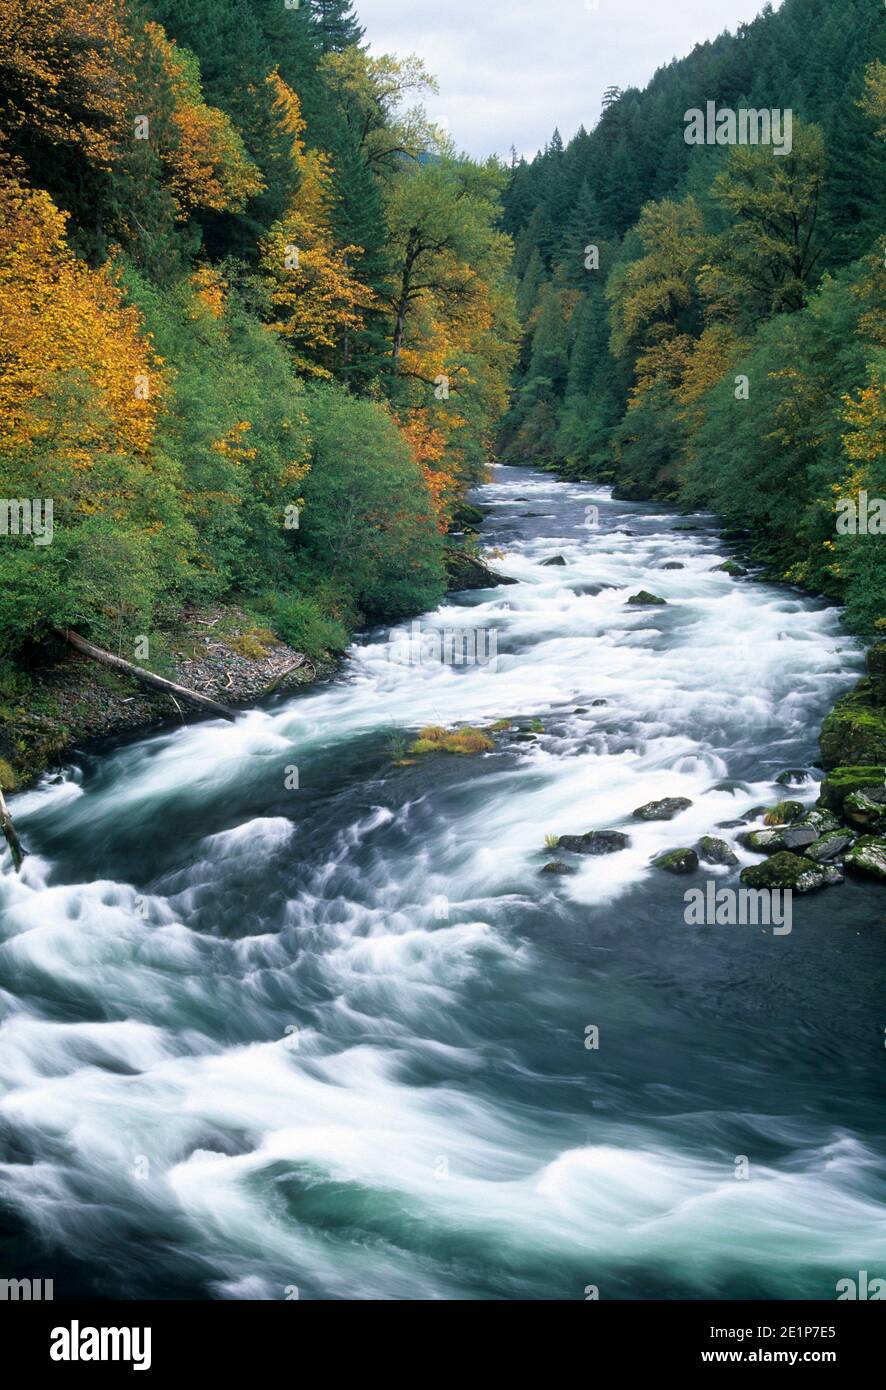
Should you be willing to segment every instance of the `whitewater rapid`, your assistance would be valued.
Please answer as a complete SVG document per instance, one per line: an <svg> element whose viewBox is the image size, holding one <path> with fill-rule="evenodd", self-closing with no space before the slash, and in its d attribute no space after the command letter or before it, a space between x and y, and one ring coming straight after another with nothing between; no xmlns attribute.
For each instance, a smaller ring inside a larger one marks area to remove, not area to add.
<svg viewBox="0 0 886 1390"><path fill-rule="evenodd" d="M709 521L611 501L607 490L503 468L475 499L491 509L483 537L500 547L493 565L519 583L453 598L420 621L423 630L474 627L496 634L496 660L484 665L403 664L386 630L364 635L335 683L240 714L235 725L203 722L93 752L11 805L31 853L19 878L4 858L0 902L0 1198L17 1273L55 1278L56 1297L389 1298L583 1298L591 1285L604 1297L829 1297L835 1278L886 1263L878 1057L865 1051L884 945L871 890L852 884L804 902L790 939L745 929L691 930L682 919L684 883L651 867L654 854L712 832L734 842L736 829L713 829L776 797L782 768L810 770L792 796L816 798L816 736L823 712L859 673L859 651L841 629L838 610L794 592L715 571L727 554ZM403 759L404 747L423 725L487 724L540 721L534 741L505 730L490 754ZM544 878L544 836L619 827L632 837L624 853L582 859L572 877ZM693 801L676 823L632 821L634 807L664 795ZM664 596L666 607L627 606L639 588ZM599 1050L584 1046L589 1024L600 1028ZM747 1157L751 1179L736 1180L737 1157Z"/></svg>

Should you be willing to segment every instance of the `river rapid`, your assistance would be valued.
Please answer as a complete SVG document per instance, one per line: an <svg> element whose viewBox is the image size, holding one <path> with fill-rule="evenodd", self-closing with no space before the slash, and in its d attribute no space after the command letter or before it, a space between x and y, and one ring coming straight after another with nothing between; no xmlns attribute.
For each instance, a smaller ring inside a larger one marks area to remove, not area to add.
<svg viewBox="0 0 886 1390"><path fill-rule="evenodd" d="M883 1075L883 890L854 881L794 900L793 930L686 925L683 896L689 886L736 885L738 869L708 868L682 879L650 867L651 856L709 833L783 793L773 780L782 769L813 767L821 717L861 670L860 651L841 629L839 610L794 591L713 572L728 555L710 519L612 500L606 489L503 466L474 499L490 508L483 536L504 553L494 564L519 584L455 596L420 621L422 630L474 627L495 633L496 659L464 666L396 659L388 630L364 634L335 682L244 712L234 725L209 721L101 747L10 804L31 854L19 879L4 855L0 896L0 1276L54 1278L55 1298L584 1299L594 1287L602 1298L832 1298L838 1278L886 1273ZM501 733L491 754L427 756L402 766L402 745L424 725L506 720L541 721L536 740ZM632 838L622 853L577 858L573 876L543 876L544 836L617 828ZM694 804L673 822L633 821L635 806L665 796L687 796ZM641 587L667 598L666 607L626 606ZM789 793L811 803L818 793L812 777Z"/></svg>

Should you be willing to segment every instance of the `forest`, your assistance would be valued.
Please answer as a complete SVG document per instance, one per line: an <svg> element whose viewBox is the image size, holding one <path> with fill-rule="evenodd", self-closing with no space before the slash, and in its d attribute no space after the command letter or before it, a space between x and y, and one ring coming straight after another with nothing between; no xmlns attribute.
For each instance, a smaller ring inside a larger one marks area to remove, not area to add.
<svg viewBox="0 0 886 1390"><path fill-rule="evenodd" d="M834 521L886 492L883 316L886 57L879 0L790 0L660 69L645 90L608 88L600 120L565 143L557 130L536 158L471 160L428 118L421 101L436 85L420 58L372 57L350 0L93 0L76 10L58 0L0 0L0 399L4 544L0 552L0 700L16 704L27 690L33 653L68 628L127 654L139 640L161 670L178 614L201 605L235 602L260 634L270 631L313 657L342 650L357 627L433 608L445 590L444 540L455 508L492 458L613 484L616 497L713 509L766 573L844 601L850 627L871 639L886 626L886 573L876 523L867 531ZM712 104L791 111L791 148L686 142L686 112ZM53 509L52 545L16 525L8 501Z"/></svg>
<svg viewBox="0 0 886 1390"><path fill-rule="evenodd" d="M60 629L73 629L128 655L141 637L147 665L164 666L164 634L188 606L235 600L256 622L313 656L342 649L357 625L433 607L445 589L442 544L453 504L483 472L507 395L519 332L510 269L512 246L501 225L506 168L461 157L420 105L435 82L419 60L370 56L349 0L93 0L76 7L59 0L0 0L0 442L4 498L53 503L53 544L43 544L7 516L0 558L0 689L7 701L22 698L31 653Z"/></svg>
<svg viewBox="0 0 886 1390"><path fill-rule="evenodd" d="M844 601L849 626L867 639L886 628L886 559L877 530L837 526L841 506L886 495L886 319L882 286L886 261L886 77L883 8L876 0L788 0L659 70L645 91L608 89L600 122L565 143L557 130L534 160L515 159L505 198L504 227L514 239L518 310L523 330L514 394L500 434L500 457L509 463L532 462L571 477L609 481L624 500L656 499L716 510L735 539L772 575ZM687 144L685 115L708 105L792 112L791 153L763 145Z"/></svg>

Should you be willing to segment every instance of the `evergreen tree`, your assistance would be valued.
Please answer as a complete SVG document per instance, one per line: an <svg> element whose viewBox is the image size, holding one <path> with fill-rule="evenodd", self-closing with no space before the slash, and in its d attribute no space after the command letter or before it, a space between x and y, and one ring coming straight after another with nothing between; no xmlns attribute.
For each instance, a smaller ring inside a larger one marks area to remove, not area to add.
<svg viewBox="0 0 886 1390"><path fill-rule="evenodd" d="M358 45L361 41L365 32L355 16L352 0L308 0L312 19L320 38L321 52L340 51L350 45Z"/></svg>

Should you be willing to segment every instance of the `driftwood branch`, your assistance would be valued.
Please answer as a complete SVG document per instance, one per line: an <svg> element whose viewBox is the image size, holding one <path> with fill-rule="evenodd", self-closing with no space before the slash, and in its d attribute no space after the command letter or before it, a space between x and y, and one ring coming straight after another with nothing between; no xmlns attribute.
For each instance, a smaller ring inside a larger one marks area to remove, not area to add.
<svg viewBox="0 0 886 1390"><path fill-rule="evenodd" d="M309 666L316 676L314 665L301 653L297 659L281 671L267 688L266 693L270 693L276 690L291 672L297 669Z"/></svg>
<svg viewBox="0 0 886 1390"><path fill-rule="evenodd" d="M232 721L236 720L236 714L230 708L194 691L179 685L131 663L93 644L72 630L59 630L59 635L80 652L114 669L120 670L149 687L179 698L205 711Z"/></svg>
<svg viewBox="0 0 886 1390"><path fill-rule="evenodd" d="M24 856L24 852L13 822L5 802L2 790L0 790L0 826L9 846L15 871L20 870Z"/></svg>

